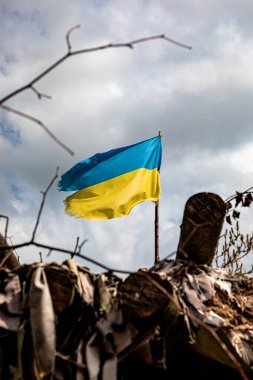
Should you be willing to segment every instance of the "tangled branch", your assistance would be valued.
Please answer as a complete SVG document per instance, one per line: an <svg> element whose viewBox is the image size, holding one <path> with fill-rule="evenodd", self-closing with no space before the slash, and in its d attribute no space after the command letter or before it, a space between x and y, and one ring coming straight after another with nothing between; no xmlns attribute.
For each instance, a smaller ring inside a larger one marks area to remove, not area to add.
<svg viewBox="0 0 253 380"><path fill-rule="evenodd" d="M64 248L51 246L51 245L44 244L36 241L36 235L42 213L45 203L46 197L50 189L58 177L58 172L59 168L57 167L55 175L50 182L45 191L42 191L42 199L37 216L31 238L31 240L19 244L8 246L5 239L5 244L0 244L0 259L3 254L3 258L0 262L0 267L1 269L11 255L13 250L21 248L28 246L33 246L49 250L47 256L49 256L53 251L63 253L69 254L72 258L75 256L87 261L95 265L100 267L106 271L113 273L113 272L125 274L130 274L131 272L129 271L112 268L100 262L82 254L81 252L83 247L88 240L84 239L80 244L79 241L79 237L77 238L76 245L74 250L69 250ZM6 240L7 235L8 221L10 220L6 217L0 214L0 218L6 218L5 238Z"/></svg>
<svg viewBox="0 0 253 380"><path fill-rule="evenodd" d="M238 210L238 206L244 207L251 207L253 200L253 187L251 187L242 192L236 191L236 193L230 196L225 200L226 206L226 221L230 228L226 228L224 234L219 238L223 238L223 242L220 253L216 252L215 262L217 267L228 268L231 272L238 273L245 273L249 274L253 273L253 264L249 270L245 270L242 259L253 252L253 233L249 234L243 234L240 230L240 225L239 221L241 213Z"/></svg>
<svg viewBox="0 0 253 380"><path fill-rule="evenodd" d="M218 266L219 261L221 260L221 264L219 266L223 268L228 268L231 272L236 273L240 273L245 272L248 274L253 273L253 265L251 265L251 269L245 271L243 266L242 259L250 253L253 249L253 233L249 234L242 234L240 231L239 221L237 219L235 227L225 230L224 236L224 241L221 253L216 255L216 265Z"/></svg>
<svg viewBox="0 0 253 380"><path fill-rule="evenodd" d="M191 49L192 47L177 41L163 34L150 36L123 43L111 43L104 45L72 51L72 48L70 40L70 36L73 31L80 27L80 25L77 25L71 28L70 28L65 37L67 46L67 51L64 55L42 72L29 82L19 88L8 94L0 100L0 107L6 111L14 113L21 117L29 120L35 123L41 127L60 147L66 150L69 154L74 155L74 152L56 137L42 121L35 117L29 114L23 112L14 108L8 106L4 104L6 101L27 90L32 90L39 99L46 98L51 100L51 97L38 91L35 85L38 81L44 77L69 58L73 56L87 53L114 48L128 48L133 49L135 45L149 41L156 40L160 39L186 49Z"/></svg>

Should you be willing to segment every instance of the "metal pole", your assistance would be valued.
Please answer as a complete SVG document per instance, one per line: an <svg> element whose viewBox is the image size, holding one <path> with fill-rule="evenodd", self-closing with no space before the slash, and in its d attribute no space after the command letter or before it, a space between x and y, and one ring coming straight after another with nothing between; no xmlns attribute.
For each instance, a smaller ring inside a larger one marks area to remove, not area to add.
<svg viewBox="0 0 253 380"><path fill-rule="evenodd" d="M159 254L159 201L157 201L157 203L155 205L155 223L154 221L155 227L155 260L154 262L155 264L159 262L160 261ZM158 133L159 136L162 136L162 134L160 130Z"/></svg>
<svg viewBox="0 0 253 380"><path fill-rule="evenodd" d="M155 205L155 239L155 260L154 262L155 264L159 262L160 261L159 254L159 200Z"/></svg>

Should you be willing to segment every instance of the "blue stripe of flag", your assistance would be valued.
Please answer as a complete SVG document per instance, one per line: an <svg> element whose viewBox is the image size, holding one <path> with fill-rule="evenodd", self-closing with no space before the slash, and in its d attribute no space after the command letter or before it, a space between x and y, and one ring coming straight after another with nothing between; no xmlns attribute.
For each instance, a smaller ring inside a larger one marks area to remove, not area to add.
<svg viewBox="0 0 253 380"><path fill-rule="evenodd" d="M162 150L160 135L136 144L115 149L102 153L98 153L93 156L78 163L62 175L58 185L59 190L70 191L80 190L85 188L113 178L140 168L146 168L151 170L155 168L160 170Z"/></svg>

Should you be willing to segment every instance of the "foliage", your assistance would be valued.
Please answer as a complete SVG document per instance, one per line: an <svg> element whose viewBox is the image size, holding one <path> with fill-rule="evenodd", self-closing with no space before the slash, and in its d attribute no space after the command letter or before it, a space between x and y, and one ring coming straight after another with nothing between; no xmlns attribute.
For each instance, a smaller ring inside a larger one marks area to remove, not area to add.
<svg viewBox="0 0 253 380"><path fill-rule="evenodd" d="M253 201L253 192L252 187L243 192L236 192L236 194L231 196L225 201L227 209L226 216L226 222L229 226L221 237L223 240L221 251L216 253L216 259L215 257L216 266L229 269L232 273L242 273L253 274L253 263L250 268L246 268L245 264L243 259L247 256L252 255L253 251L253 232L245 234L241 232L240 220L241 212L236 208L240 207L242 208L251 206Z"/></svg>

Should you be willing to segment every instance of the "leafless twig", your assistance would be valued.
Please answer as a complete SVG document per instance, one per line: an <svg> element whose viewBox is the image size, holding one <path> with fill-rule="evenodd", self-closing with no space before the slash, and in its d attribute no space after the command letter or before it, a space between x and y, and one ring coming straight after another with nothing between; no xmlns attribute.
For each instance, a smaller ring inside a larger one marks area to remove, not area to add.
<svg viewBox="0 0 253 380"><path fill-rule="evenodd" d="M63 248L48 245L35 241L36 234L40 221L41 216L47 195L50 189L58 176L58 172L59 168L56 169L56 174L50 182L45 191L42 191L42 199L37 217L31 239L26 242L10 246L6 244L4 245L0 245L0 253L6 250L12 248L12 250L17 249L28 246L33 246L49 250L47 256L49 256L53 251L68 254L72 257L76 256L93 264L102 268L106 271L111 272L115 272L125 274L130 274L131 271L122 270L108 267L110 266L105 265L100 262L82 254L81 255L81 250L84 245L88 240L84 239L79 245L79 237L77 240L76 246L74 251ZM9 256L2 262L0 262L0 267L4 264L9 257Z"/></svg>
<svg viewBox="0 0 253 380"><path fill-rule="evenodd" d="M78 247L79 241L79 237L77 237L76 245L74 250L73 255L74 255ZM72 257L71 256L71 258L72 258Z"/></svg>
<svg viewBox="0 0 253 380"><path fill-rule="evenodd" d="M33 85L66 60L70 57L76 55L88 53L103 50L114 48L118 48L123 47L133 49L134 45L150 41L155 40L161 39L187 49L192 49L192 47L188 45L179 42L175 40L170 38L163 34L151 36L149 36L142 38L123 43L111 43L94 47L82 49L71 51L71 46L69 40L70 33L80 25L72 28L67 32L66 37L68 50L67 53L60 58L28 83L5 96L4 98L0 99L0 103L1 105L5 102L11 98L24 91L31 88Z"/></svg>
<svg viewBox="0 0 253 380"><path fill-rule="evenodd" d="M50 247L47 254L47 258L48 257L51 255L52 249Z"/></svg>
<svg viewBox="0 0 253 380"><path fill-rule="evenodd" d="M239 195L238 194L237 192L236 194L234 194L228 197L225 201L225 203L231 202L232 200L237 199L235 198ZM252 192L253 188L253 187L251 187L241 193L239 194L246 194L250 192Z"/></svg>
<svg viewBox="0 0 253 380"><path fill-rule="evenodd" d="M31 86L31 89L38 97L40 99L43 97L48 99L52 99L52 97L48 95L44 94L40 92L33 86Z"/></svg>
<svg viewBox="0 0 253 380"><path fill-rule="evenodd" d="M16 114L33 122L37 124L44 129L44 130L55 142L69 153L74 156L74 152L57 138L50 130L45 124L38 119L28 114L10 107L3 104L0 104L0 107L8 111Z"/></svg>
<svg viewBox="0 0 253 380"><path fill-rule="evenodd" d="M218 246L221 247L221 253L217 247L215 258L216 267L223 267L228 269L235 273L244 273L249 274L253 272L253 267L247 271L243 264L242 259L251 253L253 248L253 234L243 234L240 230L239 219L241 213L237 210L240 205L242 208L249 207L253 204L253 187L251 187L242 192L236 191L236 193L230 196L225 200L226 206L226 222L230 225L220 237L220 239L223 238L223 243Z"/></svg>
<svg viewBox="0 0 253 380"><path fill-rule="evenodd" d="M133 49L134 45L154 40L164 40L171 43L183 48L190 49L193 47L177 41L169 37L164 34L149 36L142 38L123 43L111 43L104 45L72 51L72 47L70 41L70 34L75 30L81 26L77 25L71 28L70 28L66 35L67 52L60 58L46 69L29 82L0 99L0 107L6 111L14 113L35 123L42 127L47 134L60 146L73 156L74 152L59 140L48 128L42 121L36 118L31 115L15 109L11 107L4 105L5 102L10 99L24 91L29 89L33 91L37 96L40 100L42 97L50 99L50 96L40 93L34 86L37 82L48 74L70 57L76 55L88 53L114 48L129 48Z"/></svg>
<svg viewBox="0 0 253 380"><path fill-rule="evenodd" d="M70 53L72 48L70 41L70 34L75 30L79 28L80 28L81 24L80 26L79 24L69 29L66 35L66 41L69 54Z"/></svg>
<svg viewBox="0 0 253 380"><path fill-rule="evenodd" d="M47 194L50 189L57 178L58 176L59 167L56 168L56 173L52 180L50 182L46 190L41 192L42 194L42 200L38 214L34 229L32 235L31 242L33 242L35 238L35 234L36 234L42 212L44 205Z"/></svg>
<svg viewBox="0 0 253 380"><path fill-rule="evenodd" d="M77 237L76 245L73 253L71 256L72 259L76 254L77 251L80 255L81 251L81 250L84 245L88 240L89 239L84 239L82 243L79 246L79 237Z"/></svg>
<svg viewBox="0 0 253 380"><path fill-rule="evenodd" d="M88 240L89 239L84 239L82 243L79 245L79 249L78 252L80 253L82 248L84 245Z"/></svg>
<svg viewBox="0 0 253 380"><path fill-rule="evenodd" d="M35 246L37 247L46 249L50 251L50 253L54 251L57 252L69 254L70 256L74 254L77 258L78 257L91 263L99 267L100 267L109 272L115 272L124 274L128 274L133 273L130 271L113 268L110 267L102 263L87 256L83 255L79 253L78 252L74 253L73 250L70 250L63 248L51 246L41 243L34 241L29 241L19 244L13 245L12 247L13 249L17 249L28 246ZM11 248L7 245L3 245L5 246L0 246L0 252L5 250L6 249Z"/></svg>

